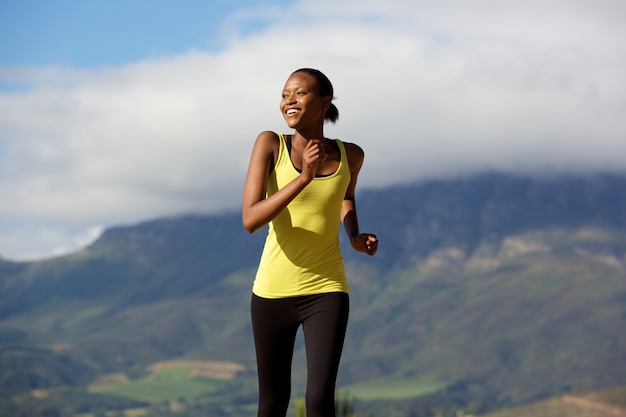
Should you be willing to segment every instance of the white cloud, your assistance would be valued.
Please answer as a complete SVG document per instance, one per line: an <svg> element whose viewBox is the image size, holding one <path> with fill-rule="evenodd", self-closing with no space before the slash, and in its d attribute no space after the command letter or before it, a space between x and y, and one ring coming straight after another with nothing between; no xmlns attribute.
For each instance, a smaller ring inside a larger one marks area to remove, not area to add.
<svg viewBox="0 0 626 417"><path fill-rule="evenodd" d="M566 1L509 3L499 1L385 2L321 1L314 4L299 1L288 9L273 9L266 15L239 13L231 19L232 38L226 50L214 54L199 52L99 69L45 68L1 68L0 80L26 85L26 89L0 94L0 227L0 253L7 257L22 258L52 254L58 246L70 251L86 243L74 236L95 236L88 230L181 212L210 212L238 208L248 157L254 139L260 130L285 128L277 108L281 87L291 71L301 66L319 67L333 80L341 117L336 126L328 126L326 134L362 144L367 156L359 187L369 187L489 169L516 171L626 169L626 127L623 122L626 105L626 48L621 18L626 8L621 1ZM240 35L253 19L271 22L256 32Z"/></svg>

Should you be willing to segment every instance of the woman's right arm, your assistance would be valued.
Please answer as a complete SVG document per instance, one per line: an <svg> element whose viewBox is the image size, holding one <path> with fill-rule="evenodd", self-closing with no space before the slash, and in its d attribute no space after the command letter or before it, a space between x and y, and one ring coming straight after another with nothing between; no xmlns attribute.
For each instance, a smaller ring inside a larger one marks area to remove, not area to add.
<svg viewBox="0 0 626 417"><path fill-rule="evenodd" d="M244 228L251 233L255 232L267 224L279 214L306 186L313 178L317 163L313 163L311 176L311 165L302 167L304 172L270 197L266 197L266 184L270 169L278 153L280 145L280 140L276 132L261 132L257 138L252 151L244 187L242 203L242 220Z"/></svg>

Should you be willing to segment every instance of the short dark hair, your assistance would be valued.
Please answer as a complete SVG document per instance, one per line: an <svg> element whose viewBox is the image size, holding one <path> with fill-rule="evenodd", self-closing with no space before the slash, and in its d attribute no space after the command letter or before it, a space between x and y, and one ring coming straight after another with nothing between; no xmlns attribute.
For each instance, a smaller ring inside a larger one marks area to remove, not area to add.
<svg viewBox="0 0 626 417"><path fill-rule="evenodd" d="M316 69L308 68L300 68L293 73L303 72L312 76L316 79L319 94L324 97L330 96L332 101L334 98L334 90L332 84L326 75L320 71ZM331 101L331 103L325 114L325 120L335 123L339 117L339 112L337 107Z"/></svg>

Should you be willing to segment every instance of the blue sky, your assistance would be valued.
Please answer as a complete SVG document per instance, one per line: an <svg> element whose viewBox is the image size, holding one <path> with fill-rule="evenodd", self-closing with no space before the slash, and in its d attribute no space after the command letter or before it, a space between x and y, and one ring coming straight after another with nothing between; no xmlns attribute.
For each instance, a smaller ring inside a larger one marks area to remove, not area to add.
<svg viewBox="0 0 626 417"><path fill-rule="evenodd" d="M289 4L286 0L266 0L262 2L250 0L181 0L177 1L165 0L88 0L22 1L1 0L0 5L0 65L61 65L81 68L123 64L145 58L158 57L180 54L190 50L217 51L224 47L225 22L237 10L250 7L274 7ZM258 30L262 22L252 21L240 29L247 31Z"/></svg>
<svg viewBox="0 0 626 417"><path fill-rule="evenodd" d="M30 260L62 255L86 246L108 227L185 213L211 213L239 209L242 185L252 144L259 131L286 129L277 107L284 81L292 71L302 66L320 68L333 82L341 120L326 127L325 135L361 144L367 156L359 180L360 189L495 170L532 175L626 171L626 79L626 3L622 0L528 0L520 3L497 0L429 0L205 1L121 0L107 1L0 1L0 196L0 256L14 260Z"/></svg>

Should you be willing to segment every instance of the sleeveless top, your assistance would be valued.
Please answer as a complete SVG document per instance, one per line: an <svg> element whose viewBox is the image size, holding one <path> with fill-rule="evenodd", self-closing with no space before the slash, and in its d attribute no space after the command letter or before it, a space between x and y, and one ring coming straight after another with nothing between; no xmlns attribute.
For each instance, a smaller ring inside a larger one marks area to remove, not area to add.
<svg viewBox="0 0 626 417"><path fill-rule="evenodd" d="M268 232L253 287L253 293L262 298L283 298L332 292L349 292L344 269L344 264L339 245L340 216L342 204L351 176L344 144L335 138L340 154L339 168L333 173L325 176L317 176L269 224ZM277 161L267 180L267 196L270 196L301 174L292 163L284 134L277 133L280 139L280 147Z"/></svg>

